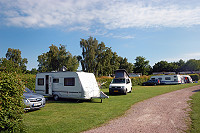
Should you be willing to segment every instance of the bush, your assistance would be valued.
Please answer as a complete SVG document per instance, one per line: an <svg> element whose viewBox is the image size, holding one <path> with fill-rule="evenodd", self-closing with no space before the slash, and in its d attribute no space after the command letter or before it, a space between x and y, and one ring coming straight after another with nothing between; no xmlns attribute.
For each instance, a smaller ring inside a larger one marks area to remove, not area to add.
<svg viewBox="0 0 200 133"><path fill-rule="evenodd" d="M148 81L150 77L148 76L143 76L139 77L131 77L132 85L132 86L141 85L143 84L141 83Z"/></svg>
<svg viewBox="0 0 200 133"><path fill-rule="evenodd" d="M197 74L190 74L189 76L191 77L193 81L198 81L199 79L199 75Z"/></svg>
<svg viewBox="0 0 200 133"><path fill-rule="evenodd" d="M21 74L20 76L26 87L34 91L35 91L35 85L36 75L30 74Z"/></svg>
<svg viewBox="0 0 200 133"><path fill-rule="evenodd" d="M24 105L22 96L23 94L23 90L25 89L24 85L17 74L15 73L11 73L9 74L4 72L0 72L0 131L11 132L21 132L23 131L22 116L22 115L24 111Z"/></svg>
<svg viewBox="0 0 200 133"><path fill-rule="evenodd" d="M96 78L97 82L99 86L99 88L104 89L108 89L111 82L113 78L112 77L108 77L102 76L104 77L100 77Z"/></svg>

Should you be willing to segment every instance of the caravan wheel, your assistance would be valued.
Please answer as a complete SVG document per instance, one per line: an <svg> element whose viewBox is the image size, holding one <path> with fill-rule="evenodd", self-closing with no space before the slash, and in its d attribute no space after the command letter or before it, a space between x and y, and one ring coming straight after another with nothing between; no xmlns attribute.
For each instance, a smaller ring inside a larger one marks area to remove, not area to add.
<svg viewBox="0 0 200 133"><path fill-rule="evenodd" d="M59 96L58 95L54 95L53 97L56 102L59 98Z"/></svg>

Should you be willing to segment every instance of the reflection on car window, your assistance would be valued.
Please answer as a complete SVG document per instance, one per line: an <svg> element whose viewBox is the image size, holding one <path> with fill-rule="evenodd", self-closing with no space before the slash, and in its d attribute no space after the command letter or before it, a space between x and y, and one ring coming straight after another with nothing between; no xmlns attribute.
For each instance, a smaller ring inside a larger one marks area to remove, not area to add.
<svg viewBox="0 0 200 133"><path fill-rule="evenodd" d="M125 79L113 79L112 83L125 83Z"/></svg>

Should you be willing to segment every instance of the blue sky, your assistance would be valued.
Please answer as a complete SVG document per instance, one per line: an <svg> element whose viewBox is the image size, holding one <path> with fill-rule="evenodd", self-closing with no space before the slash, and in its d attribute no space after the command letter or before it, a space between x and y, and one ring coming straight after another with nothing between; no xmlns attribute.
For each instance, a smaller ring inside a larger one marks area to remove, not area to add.
<svg viewBox="0 0 200 133"><path fill-rule="evenodd" d="M21 50L23 58L27 58L28 62L27 67L30 71L33 68L37 68L38 64L37 59L39 55L48 51L51 44L58 46L60 44L65 45L67 50L74 55L81 55L80 42L81 38L86 39L90 36L95 37L99 42L103 42L120 56L127 57L129 62L134 63L137 56L142 56L149 60L151 66L160 61L165 60L169 62L177 61L181 59L186 61L189 59L200 59L200 0L108 0L37 0L0 0L0 57L4 57L9 47Z"/></svg>

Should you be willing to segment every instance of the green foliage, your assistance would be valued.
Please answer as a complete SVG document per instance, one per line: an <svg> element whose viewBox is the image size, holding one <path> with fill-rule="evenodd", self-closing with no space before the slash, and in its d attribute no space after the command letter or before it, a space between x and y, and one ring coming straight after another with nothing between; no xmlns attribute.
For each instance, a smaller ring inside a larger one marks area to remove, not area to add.
<svg viewBox="0 0 200 133"><path fill-rule="evenodd" d="M199 79L199 75L197 74L189 74L189 75L192 79L194 81L198 81Z"/></svg>
<svg viewBox="0 0 200 133"><path fill-rule="evenodd" d="M138 56L138 58L137 56L135 60L137 61L134 63L135 68L134 69L135 74L136 73L142 73L142 75L148 75L148 71L149 73L151 71L151 67L150 67L148 59L147 61L146 58L141 56Z"/></svg>
<svg viewBox="0 0 200 133"><path fill-rule="evenodd" d="M20 76L25 86L30 89L34 91L35 91L35 85L36 75L30 74L20 74Z"/></svg>
<svg viewBox="0 0 200 133"><path fill-rule="evenodd" d="M10 72L22 73L22 71L18 64L12 61L13 60L8 60L5 58L1 58L0 61L0 71L11 73Z"/></svg>
<svg viewBox="0 0 200 133"><path fill-rule="evenodd" d="M23 130L22 115L24 111L24 104L22 99L23 91L25 88L23 82L21 81L19 76L15 73L11 73L9 74L4 72L0 72L0 131L13 132L22 132Z"/></svg>
<svg viewBox="0 0 200 133"><path fill-rule="evenodd" d="M116 52L112 52L112 49L105 46L104 42L98 43L98 39L97 41L96 38L90 37L86 40L85 39L81 39L80 44L81 49L82 47L82 57L80 56L78 56L78 60L81 62L82 68L83 71L93 73L97 76L107 76L114 73L114 70L121 69L125 69L129 72L132 72L133 70L133 64L129 63L128 64L127 58L123 58L119 56L118 56Z"/></svg>
<svg viewBox="0 0 200 133"><path fill-rule="evenodd" d="M182 61L184 60L180 60L177 62L173 62L169 63L166 61L161 61L157 63L153 66L153 72L174 72L189 71L199 71L200 69L200 60L191 59L186 62Z"/></svg>
<svg viewBox="0 0 200 133"><path fill-rule="evenodd" d="M6 54L6 56L7 60L8 60L12 61L18 65L23 72L27 71L26 70L26 65L24 65L28 63L28 60L26 58L22 58L21 55L21 51L18 49L16 49L8 48L8 50Z"/></svg>
<svg viewBox="0 0 200 133"><path fill-rule="evenodd" d="M108 77L102 76L104 77L100 77L96 78L98 84L101 89L108 89L111 82L113 78L112 77Z"/></svg>
<svg viewBox="0 0 200 133"><path fill-rule="evenodd" d="M132 86L141 85L142 85L142 83L147 81L151 78L148 76L143 76L139 77L131 77L132 85Z"/></svg>
<svg viewBox="0 0 200 133"><path fill-rule="evenodd" d="M66 67L68 71L76 71L79 65L78 61L76 56L71 56L73 55L69 52L67 52L65 46L61 45L60 46L59 48L56 46L52 44L49 48L51 49L46 53L42 53L44 54L38 56L39 68L38 67L39 72L56 71L60 70L64 65Z"/></svg>

